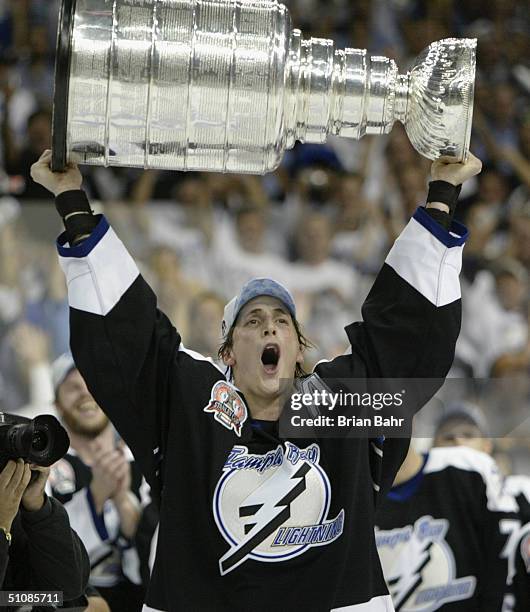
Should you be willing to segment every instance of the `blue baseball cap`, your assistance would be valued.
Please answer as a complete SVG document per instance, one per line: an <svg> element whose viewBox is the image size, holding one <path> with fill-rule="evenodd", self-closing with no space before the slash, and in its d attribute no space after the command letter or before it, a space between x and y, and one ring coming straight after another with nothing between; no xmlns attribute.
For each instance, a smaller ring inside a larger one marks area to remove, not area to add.
<svg viewBox="0 0 530 612"><path fill-rule="evenodd" d="M269 278L262 277L252 279L243 286L239 294L232 298L225 307L222 323L222 334L224 338L234 324L239 313L244 306L251 300L260 296L267 296L275 298L281 301L286 307L293 318L296 319L296 309L293 297L289 291L281 284Z"/></svg>

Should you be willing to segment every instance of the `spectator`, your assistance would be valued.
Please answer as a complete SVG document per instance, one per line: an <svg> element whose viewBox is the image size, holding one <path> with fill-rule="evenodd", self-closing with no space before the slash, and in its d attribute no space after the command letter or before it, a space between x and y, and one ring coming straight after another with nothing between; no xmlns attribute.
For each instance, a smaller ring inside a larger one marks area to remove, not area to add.
<svg viewBox="0 0 530 612"><path fill-rule="evenodd" d="M530 199L512 211L510 215L510 230L509 235L510 241L506 250L523 265L530 274Z"/></svg>
<svg viewBox="0 0 530 612"><path fill-rule="evenodd" d="M141 477L133 462L131 452L118 440L112 425L91 396L70 355L66 353L54 362L53 376L57 410L70 437L71 447L67 455L53 466L50 478L53 495L64 504L72 525L79 534L89 553L91 564L90 584L96 588L107 602L113 612L133 612L142 608L144 590L140 583L138 559L132 544L140 516L140 493Z"/></svg>
<svg viewBox="0 0 530 612"><path fill-rule="evenodd" d="M389 241L385 226L386 221L375 203L367 200L362 193L362 177L354 174L345 174L341 180L338 202L339 206L338 217L335 224L336 230L331 243L331 254L346 263L353 263L359 271L369 274L375 274L381 266L384 259L384 254L388 249Z"/></svg>
<svg viewBox="0 0 530 612"><path fill-rule="evenodd" d="M277 279L285 284L289 278L289 267L284 259L274 251L267 250L268 227L267 220L267 211L257 207L244 207L236 213L235 223L233 228L228 218L218 227L213 240L211 254L211 264L214 271L215 284L222 293L224 298L228 299L237 292L241 284L254 277L266 276L272 268Z"/></svg>
<svg viewBox="0 0 530 612"><path fill-rule="evenodd" d="M18 153L26 138L28 119L38 106L33 92L21 86L19 76L16 70L15 60L7 53L1 53L0 58L0 130L2 138L0 149L0 164L4 167L9 164L15 163Z"/></svg>
<svg viewBox="0 0 530 612"><path fill-rule="evenodd" d="M196 280L203 284L211 284L213 278L209 265L209 250L213 237L219 222L219 211L214 207L207 181L196 173L185 176L174 188L176 205L171 206L165 205L149 206L149 221L148 236L151 241L158 245L169 247L177 254L183 273L187 278Z"/></svg>
<svg viewBox="0 0 530 612"><path fill-rule="evenodd" d="M2 376L0 388L0 404L4 411L17 412L22 411L24 416L31 416L30 412L49 412L52 398L51 388L49 384L49 338L42 329L21 320L11 327L0 347L0 362L2 369Z"/></svg>
<svg viewBox="0 0 530 612"><path fill-rule="evenodd" d="M206 291L198 294L190 304L189 319L189 327L187 343L190 348L206 357L217 358L218 350L221 344L221 337L219 331L219 323L222 319L224 308L224 301L216 294L212 292Z"/></svg>
<svg viewBox="0 0 530 612"><path fill-rule="evenodd" d="M528 337L528 317L527 312L528 276L525 270L517 261L506 259L496 263L492 272L484 270L477 273L472 284L465 287L465 298L463 302L462 329L457 345L456 352L457 359L471 369L475 377L487 377L495 361L501 354L521 351L526 345Z"/></svg>
<svg viewBox="0 0 530 612"><path fill-rule="evenodd" d="M29 117L27 123L27 131L28 141L25 147L15 153L7 165L7 173L11 175L18 175L22 177L24 181L24 188L16 195L20 199L43 200L49 200L48 196L41 186L37 185L31 180L30 173L31 165L39 158L39 153L43 147L47 148L51 148L51 114L48 110L40 109L32 113Z"/></svg>
<svg viewBox="0 0 530 612"><path fill-rule="evenodd" d="M189 323L190 303L202 289L202 284L185 277L181 269L181 263L179 258L173 250L165 246L156 246L152 251L149 260L150 270L154 275L153 283L157 290L160 306L170 312L175 322L182 325L183 333L187 334Z"/></svg>
<svg viewBox="0 0 530 612"><path fill-rule="evenodd" d="M298 292L306 292L312 294L327 292L335 292L343 302L347 302L351 306L356 293L358 282L358 277L352 266L348 266L331 258L330 252L332 235L332 227L329 218L323 214L317 212L304 216L300 223L298 233L296 237L296 247L297 257L292 271L293 279L290 285Z"/></svg>
<svg viewBox="0 0 530 612"><path fill-rule="evenodd" d="M27 56L23 58L18 67L21 78L21 86L31 91L35 94L38 105L43 108L47 108L51 107L54 89L54 54L50 45L50 41L48 37L48 33L45 26L37 25L32 25L29 34L29 47Z"/></svg>

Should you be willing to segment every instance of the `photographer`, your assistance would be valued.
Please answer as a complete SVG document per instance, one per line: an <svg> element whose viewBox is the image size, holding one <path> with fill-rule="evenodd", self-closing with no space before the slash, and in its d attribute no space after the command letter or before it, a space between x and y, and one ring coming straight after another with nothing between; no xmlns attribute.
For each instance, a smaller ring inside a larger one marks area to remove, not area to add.
<svg viewBox="0 0 530 612"><path fill-rule="evenodd" d="M76 533L71 529L66 512L60 503L47 497L44 491L50 469L27 463L20 459L9 460L0 474L0 590L43 590L62 591L64 600L72 600L83 594L88 581L90 568L87 554ZM32 471L36 476L32 480Z"/></svg>

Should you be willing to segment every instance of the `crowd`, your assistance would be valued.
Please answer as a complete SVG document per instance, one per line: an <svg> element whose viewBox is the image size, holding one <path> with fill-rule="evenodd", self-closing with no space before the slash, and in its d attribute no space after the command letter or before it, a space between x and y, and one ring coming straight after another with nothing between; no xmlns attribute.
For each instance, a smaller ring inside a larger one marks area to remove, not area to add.
<svg viewBox="0 0 530 612"><path fill-rule="evenodd" d="M418 204L425 202L430 164L413 150L402 126L396 125L388 136L366 137L357 142L331 137L325 145L299 145L287 153L279 169L263 177L82 166L84 187L95 206L103 209L158 296L159 305L179 329L187 347L217 359L223 306L251 277L271 275L291 289L298 307L298 318L314 346L307 352L305 368L343 352L347 347L344 325L361 317L361 305L389 249ZM484 164L482 174L465 184L456 213L470 230L463 263L463 322L451 376L471 380L497 378L517 380L526 401L530 403L530 292L530 14L523 0L434 0L286 0L293 22L305 35L333 38L339 47L357 47L394 58L402 72L428 43L449 36L478 38L476 90L471 148ZM50 145L55 39L59 0L0 0L0 410L31 416L49 408L55 398L50 365L69 348L68 311L65 285L51 237L61 231L49 192L30 180L30 167ZM507 463L506 471L529 468L530 440L498 441L496 451Z"/></svg>

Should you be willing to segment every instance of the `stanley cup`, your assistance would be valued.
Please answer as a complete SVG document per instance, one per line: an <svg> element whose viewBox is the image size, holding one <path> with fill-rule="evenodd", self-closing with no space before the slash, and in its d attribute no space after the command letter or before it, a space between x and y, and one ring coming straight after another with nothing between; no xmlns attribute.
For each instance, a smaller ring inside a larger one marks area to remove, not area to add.
<svg viewBox="0 0 530 612"><path fill-rule="evenodd" d="M293 147L295 141L323 143L329 134L359 139L366 134L388 134L397 119L402 122L415 149L430 160L446 154L465 160L470 140L474 83L476 40L452 38L434 42L419 55L410 71L400 74L393 59L368 55L365 49L335 49L333 41L319 38L303 39L300 30L292 29L287 7L271 0L63 0L58 35L53 126L53 170L62 170L69 161L90 164L180 170L265 173L277 167L285 150Z"/></svg>

